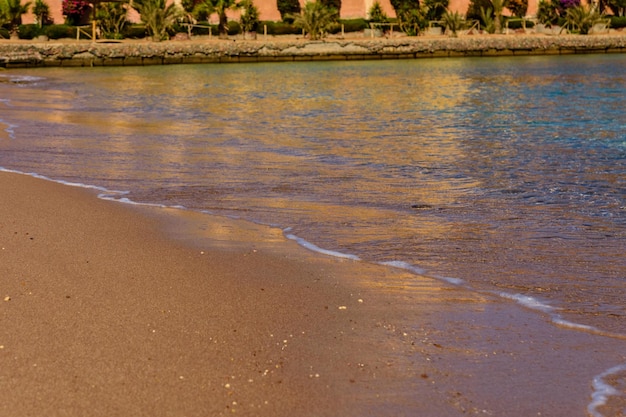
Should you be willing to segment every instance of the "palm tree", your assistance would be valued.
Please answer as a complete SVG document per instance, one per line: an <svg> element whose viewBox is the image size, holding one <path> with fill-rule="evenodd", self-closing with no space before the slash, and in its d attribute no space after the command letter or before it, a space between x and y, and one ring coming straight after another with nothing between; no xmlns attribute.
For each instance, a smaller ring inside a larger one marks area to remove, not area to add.
<svg viewBox="0 0 626 417"><path fill-rule="evenodd" d="M0 14L4 15L0 20L4 20L10 24L10 35L11 39L16 39L19 37L18 33L21 22L21 16L26 13L27 13L31 4L30 2L24 3L26 4L21 4L21 0L0 0L3 3L0 3Z"/></svg>
<svg viewBox="0 0 626 417"><path fill-rule="evenodd" d="M180 11L175 3L166 4L166 0L132 0L132 7L137 10L141 17L141 21L145 24L148 33L154 41L160 41L167 38L167 32L175 23L180 14Z"/></svg>
<svg viewBox="0 0 626 417"><path fill-rule="evenodd" d="M295 26L303 29L309 35L312 40L320 39L336 23L336 19L338 14L336 9L327 7L320 1L313 2L307 1L300 14L295 16L294 23Z"/></svg>
<svg viewBox="0 0 626 417"><path fill-rule="evenodd" d="M243 0L239 3L239 7L243 8L240 18L240 24L245 38L246 33L253 32L259 22L259 11L258 9L251 0Z"/></svg>
<svg viewBox="0 0 626 417"><path fill-rule="evenodd" d="M41 27L45 24L49 23L50 9L48 4L43 0L36 0L32 8L32 13L36 16L38 25Z"/></svg>
<svg viewBox="0 0 626 417"><path fill-rule="evenodd" d="M101 2L97 7L95 15L96 21L104 37L114 39L121 39L122 37L121 33L123 29L127 24L127 17L128 7L127 3L115 2Z"/></svg>
<svg viewBox="0 0 626 417"><path fill-rule="evenodd" d="M442 19L445 25L446 35L449 31L451 36L456 37L458 31L462 29L465 23L463 17L457 12L451 13L447 12L442 15Z"/></svg>
<svg viewBox="0 0 626 417"><path fill-rule="evenodd" d="M215 13L218 15L219 19L218 33L221 39L227 37L228 33L228 19L226 13L229 9L235 9L239 7L236 0L203 0L199 3L198 3L195 10L198 11L202 10L210 14Z"/></svg>
<svg viewBox="0 0 626 417"><path fill-rule="evenodd" d="M581 34L588 34L590 29L597 23L601 23L604 18L602 14L598 12L595 6L583 5L572 7L567 9L565 18L568 25L572 27Z"/></svg>
<svg viewBox="0 0 626 417"><path fill-rule="evenodd" d="M493 9L494 17L494 29L497 34L502 33L502 15L504 7L506 7L506 0L492 0Z"/></svg>

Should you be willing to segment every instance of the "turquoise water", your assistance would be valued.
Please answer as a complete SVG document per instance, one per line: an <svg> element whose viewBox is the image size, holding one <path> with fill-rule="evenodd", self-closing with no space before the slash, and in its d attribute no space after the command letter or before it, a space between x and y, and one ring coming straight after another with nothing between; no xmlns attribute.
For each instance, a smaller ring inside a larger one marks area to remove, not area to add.
<svg viewBox="0 0 626 417"><path fill-rule="evenodd" d="M624 55L310 63L34 70L0 73L0 119L5 123L7 139L0 139L0 167L23 172L33 172L61 181L94 185L125 193L116 195L137 202L154 203L237 217L282 228L288 236L309 247L411 270L475 291L516 302L550 319L555 325L614 339L626 339L626 132Z"/></svg>

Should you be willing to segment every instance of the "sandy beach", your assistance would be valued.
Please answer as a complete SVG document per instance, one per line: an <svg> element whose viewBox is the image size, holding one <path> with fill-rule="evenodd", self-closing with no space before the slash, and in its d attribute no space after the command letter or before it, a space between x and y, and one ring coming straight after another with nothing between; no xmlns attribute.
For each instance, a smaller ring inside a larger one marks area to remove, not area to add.
<svg viewBox="0 0 626 417"><path fill-rule="evenodd" d="M0 173L0 235L0 322L0 414L4 416L202 416L231 414L280 416L410 415L418 409L436 414L446 403L424 402L414 393L431 389L432 370L427 361L410 365L404 353L437 348L430 343L417 345L400 326L402 309L390 309L385 293L357 282L358 276L388 274L384 268L314 256L266 228L262 233L218 218L197 230L195 243L178 241L175 234L165 236L158 225L169 224L172 230L191 230L200 223L182 218L166 223L169 213L100 200L90 191L9 173ZM458 293L425 279L420 292L435 297L442 291L452 298ZM422 388L413 386L423 380Z"/></svg>
<svg viewBox="0 0 626 417"><path fill-rule="evenodd" d="M456 416L557 417L614 416L624 408L622 394L602 406L603 387L623 389L624 370L614 368L626 363L622 336L608 337L554 319L555 315L530 306L527 299L469 286L433 273L426 277L388 266L328 256L305 249L284 236L283 230L190 211L127 204L99 199L96 191L3 171L0 182L0 416L215 416L236 414L254 416L385 416L452 417ZM63 148L55 138L66 137L67 131L40 128L48 113L74 121L86 115L86 123L121 131L143 119L123 118L121 112L90 117L79 104L76 111L63 112L63 95L50 94L51 102L33 111L31 95L47 91L20 86L4 97L0 132L2 167L69 179L72 173L87 174L94 161L81 152L82 136L69 136L75 147ZM164 140L147 164L137 163L162 175L166 164L190 157ZM89 133L128 160L132 145L151 155L152 148L108 139L113 136L105 129ZM105 170L77 180L99 185L98 178L134 177L101 157ZM60 172L20 165L30 156L40 162L62 155ZM201 174L225 184L235 174L201 170ZM201 146L211 165L220 166L220 152ZM166 120L147 125L155 132L176 130ZM249 197L234 205L244 210L255 204ZM199 195L211 201L217 194L204 187ZM251 166L259 160L227 153ZM494 276L498 289L515 283ZM446 250L437 253L445 263L455 254ZM438 230L424 222L424 237ZM132 189L112 183L106 183L109 189ZM259 186L267 185L263 176L256 176ZM284 205L290 209L294 200L285 198ZM129 78L131 84L150 77ZM49 137L38 143L42 131ZM45 69L54 78L56 69ZM136 201L155 201L131 196ZM173 199L163 204L182 204ZM171 164L178 174L181 165ZM416 250L416 260L425 254Z"/></svg>
<svg viewBox="0 0 626 417"><path fill-rule="evenodd" d="M0 173L0 296L0 414L4 416L217 416L221 415L326 416L583 415L591 393L588 383L598 368L616 359L602 352L612 350L610 344L596 349L598 357L572 370L577 350L594 342L592 336L580 334L572 351L558 343L566 332L549 326L541 316L520 313L517 307L426 279L380 266L332 258L310 252L283 238L279 230L198 214L128 205L97 199L93 191L5 172ZM555 369L544 375L547 364Z"/></svg>

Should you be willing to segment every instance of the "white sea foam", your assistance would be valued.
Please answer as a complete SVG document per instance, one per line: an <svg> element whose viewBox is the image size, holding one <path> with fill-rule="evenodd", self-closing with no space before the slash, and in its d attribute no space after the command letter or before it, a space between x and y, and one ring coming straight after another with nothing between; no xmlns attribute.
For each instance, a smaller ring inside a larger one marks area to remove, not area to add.
<svg viewBox="0 0 626 417"><path fill-rule="evenodd" d="M15 139L15 128L18 126L5 122L4 120L0 119L0 124L6 126L4 130L8 135L10 139Z"/></svg>
<svg viewBox="0 0 626 417"><path fill-rule="evenodd" d="M7 122L2 119L0 119L0 124L6 126L4 130L8 135L10 139L15 139L15 128L18 126ZM1 103L8 107L12 107L11 101L8 99L1 99L0 97L0 103Z"/></svg>
<svg viewBox="0 0 626 417"><path fill-rule="evenodd" d="M100 191L99 198L120 201L121 199L114 198L113 196L117 196L127 194L127 191L122 191L110 190L104 187L103 187L81 183L60 180L56 180L40 174L36 173L28 173L20 171L0 167L0 171L5 172L18 174L25 175L40 179L65 185L75 187L95 190Z"/></svg>
<svg viewBox="0 0 626 417"><path fill-rule="evenodd" d="M401 269L404 269L420 275L425 275L427 271L423 269L415 266L407 262L401 261L386 261L384 262L380 262L380 265L388 266Z"/></svg>
<svg viewBox="0 0 626 417"><path fill-rule="evenodd" d="M288 228L283 230L286 238L296 241L298 244L310 250L327 255L339 258L350 259L358 261L362 260L358 256L351 254L347 254L335 251L324 249L295 235L286 233L286 232L292 229Z"/></svg>
<svg viewBox="0 0 626 417"><path fill-rule="evenodd" d="M533 297L517 293L513 294L504 292L493 292L497 295L503 298L509 299L514 301L529 309L536 310L546 313L551 313L555 308Z"/></svg>
<svg viewBox="0 0 626 417"><path fill-rule="evenodd" d="M624 392L617 389L606 382L606 378L621 372L626 372L626 364L622 364L611 368L593 378L592 385L594 391L592 394L592 399L587 409L589 414L594 417L607 417L598 410L601 406L606 405L609 398L617 396L626 396Z"/></svg>
<svg viewBox="0 0 626 417"><path fill-rule="evenodd" d="M6 80L10 83L17 84L31 84L45 79L44 77L30 76L27 75L3 74L0 77Z"/></svg>
<svg viewBox="0 0 626 417"><path fill-rule="evenodd" d="M552 315L552 322L561 327L568 328L574 330L581 331L592 334L619 339L626 340L626 334L611 332L600 329L596 327L577 323L565 320L558 315Z"/></svg>
<svg viewBox="0 0 626 417"><path fill-rule="evenodd" d="M445 276L435 275L433 277L439 280L441 280L457 286L462 286L466 285L466 284L465 280L458 278Z"/></svg>
<svg viewBox="0 0 626 417"><path fill-rule="evenodd" d="M585 325L581 324L562 319L559 315L555 315L552 319L553 322L559 326L575 330L579 330L587 332L596 333L601 333L603 332L593 326Z"/></svg>

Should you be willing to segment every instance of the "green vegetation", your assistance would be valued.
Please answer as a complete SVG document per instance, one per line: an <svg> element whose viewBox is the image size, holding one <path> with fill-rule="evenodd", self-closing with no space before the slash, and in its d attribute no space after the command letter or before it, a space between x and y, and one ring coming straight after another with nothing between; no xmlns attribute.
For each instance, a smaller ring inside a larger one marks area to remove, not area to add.
<svg viewBox="0 0 626 417"><path fill-rule="evenodd" d="M583 34L588 34L590 29L596 24L606 20L605 16L597 10L595 6L585 5L581 5L573 7L567 9L565 18L567 25L571 27L576 32Z"/></svg>
<svg viewBox="0 0 626 417"><path fill-rule="evenodd" d="M168 37L168 31L173 27L181 13L177 6L173 3L167 4L165 0L133 0L131 4L134 9L140 14L141 20L145 25L145 29L154 41L162 41Z"/></svg>
<svg viewBox="0 0 626 417"><path fill-rule="evenodd" d="M364 19L359 18L357 19L351 19L339 20L340 25L336 25L338 31L339 30L342 23L345 32L359 32L369 27L368 22Z"/></svg>
<svg viewBox="0 0 626 417"><path fill-rule="evenodd" d="M22 15L27 13L31 3L29 2L22 4L20 0L0 0L0 24L9 24L9 30L11 39L17 39L19 36L19 27L21 23Z"/></svg>
<svg viewBox="0 0 626 417"><path fill-rule="evenodd" d="M388 23L389 19L383 9L378 0L376 0L372 5L368 12L369 21L373 23Z"/></svg>
<svg viewBox="0 0 626 417"><path fill-rule="evenodd" d="M282 20L287 23L293 23L294 17L295 16L301 13L301 9L300 4L298 0L277 0L277 8L281 15Z"/></svg>
<svg viewBox="0 0 626 417"><path fill-rule="evenodd" d="M483 29L489 33L501 33L504 19L502 14L504 7L508 7L508 0L471 0L466 15L466 19L471 20L479 20Z"/></svg>
<svg viewBox="0 0 626 417"><path fill-rule="evenodd" d="M49 39L76 38L76 28L72 26L64 24L59 25L52 25L45 27L43 32Z"/></svg>
<svg viewBox="0 0 626 417"><path fill-rule="evenodd" d="M508 0L506 7L512 12L513 16L520 18L524 18L526 16L528 8L528 0Z"/></svg>
<svg viewBox="0 0 626 417"><path fill-rule="evenodd" d="M426 19L430 21L442 20L443 16L448 12L449 0L424 0L424 5L426 9Z"/></svg>
<svg viewBox="0 0 626 417"><path fill-rule="evenodd" d="M101 3L97 6L96 15L96 22L104 38L111 39L123 39L123 30L128 23L127 18L128 7L127 3L118 3L108 2L106 3Z"/></svg>
<svg viewBox="0 0 626 417"><path fill-rule="evenodd" d="M313 40L321 39L337 22L337 17L338 13L336 9L330 8L318 1L314 2L307 1L307 2L299 15L294 16L294 26L303 29L309 36Z"/></svg>
<svg viewBox="0 0 626 417"><path fill-rule="evenodd" d="M443 23L444 21L445 29L446 33L452 35L450 36L457 37L458 31L463 29L466 24L464 19L462 15L457 12L452 13L446 12L442 17Z"/></svg>
<svg viewBox="0 0 626 417"><path fill-rule="evenodd" d="M51 23L50 18L50 9L48 4L43 0L36 0L32 8L32 13L36 16L36 20L40 27Z"/></svg>
<svg viewBox="0 0 626 417"><path fill-rule="evenodd" d="M615 29L622 28L626 27L626 17L622 16L614 16L610 17L610 27Z"/></svg>
<svg viewBox="0 0 626 417"><path fill-rule="evenodd" d="M237 9L239 6L235 0L200 0L195 6L193 13L198 20L203 20L199 18L206 16L207 17L213 14L217 14L219 19L218 33L221 38L225 38L229 33L229 22L226 13L229 9L232 10Z"/></svg>
<svg viewBox="0 0 626 417"><path fill-rule="evenodd" d="M554 3L559 1L557 0L540 0L538 4L537 18L539 22L545 25L552 25L557 23L559 19L558 5Z"/></svg>
<svg viewBox="0 0 626 417"><path fill-rule="evenodd" d="M240 24L245 36L245 33L256 31L256 29L259 23L259 11L258 9L251 0L242 0L239 4L242 9L242 12L240 18Z"/></svg>
<svg viewBox="0 0 626 417"><path fill-rule="evenodd" d="M396 12L397 22L401 30L410 36L414 36L418 35L419 31L425 27L426 27L427 23L426 15L428 11L427 6L421 6L418 0L391 0L391 4Z"/></svg>

